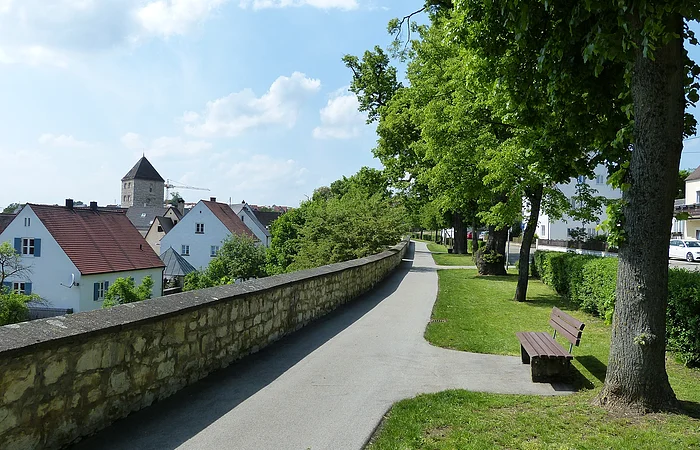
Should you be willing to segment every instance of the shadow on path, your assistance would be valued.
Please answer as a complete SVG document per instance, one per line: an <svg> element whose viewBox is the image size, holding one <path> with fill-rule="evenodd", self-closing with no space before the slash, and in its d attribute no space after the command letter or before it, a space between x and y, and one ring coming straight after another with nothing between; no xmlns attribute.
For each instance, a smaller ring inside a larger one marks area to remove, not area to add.
<svg viewBox="0 0 700 450"><path fill-rule="evenodd" d="M396 290L411 269L414 256L414 243L411 242L403 261L393 273L371 291L315 321L255 354L244 358L223 369L219 370L165 399L116 422L107 428L71 447L75 450L100 449L171 449L176 448L264 388L299 362L369 312Z"/></svg>

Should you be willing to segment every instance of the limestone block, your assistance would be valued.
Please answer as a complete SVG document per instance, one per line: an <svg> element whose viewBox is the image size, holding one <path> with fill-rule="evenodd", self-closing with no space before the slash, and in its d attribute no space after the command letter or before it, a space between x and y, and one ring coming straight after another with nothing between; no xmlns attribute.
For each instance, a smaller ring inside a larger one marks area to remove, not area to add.
<svg viewBox="0 0 700 450"><path fill-rule="evenodd" d="M224 325L225 326L219 326L216 330L216 336L219 338L223 338L223 337L228 335L229 334L228 327Z"/></svg>
<svg viewBox="0 0 700 450"><path fill-rule="evenodd" d="M76 371L80 373L96 369L101 367L102 359L102 349L99 344L85 350L79 358L76 364Z"/></svg>
<svg viewBox="0 0 700 450"><path fill-rule="evenodd" d="M16 426L18 422L18 418L14 412L9 408L3 406L0 410L0 436L6 431Z"/></svg>
<svg viewBox="0 0 700 450"><path fill-rule="evenodd" d="M126 349L124 343L111 341L106 343L103 352L100 367L103 368L108 368L113 367L124 362L125 358Z"/></svg>
<svg viewBox="0 0 700 450"><path fill-rule="evenodd" d="M75 379L74 384L74 390L79 391L86 387L91 388L99 385L101 380L101 374L97 373L92 373L92 374L80 376Z"/></svg>
<svg viewBox="0 0 700 450"><path fill-rule="evenodd" d="M65 359L56 359L48 362L43 371L44 379L44 384L49 385L55 383L66 371L66 363Z"/></svg>
<svg viewBox="0 0 700 450"><path fill-rule="evenodd" d="M10 370L3 374L6 384L4 387L5 391L3 397L5 403L10 403L19 399L29 388L33 387L36 376L36 363L31 363L28 367Z"/></svg>
<svg viewBox="0 0 700 450"><path fill-rule="evenodd" d="M130 382L128 374L126 371L112 371L109 378L109 386L108 395L121 394L127 391L130 387Z"/></svg>
<svg viewBox="0 0 700 450"><path fill-rule="evenodd" d="M158 365L157 372L157 377L159 380L173 375L174 373L175 361L169 360L171 361L165 361Z"/></svg>
<svg viewBox="0 0 700 450"><path fill-rule="evenodd" d="M143 337L140 336L135 338L132 342L132 347L136 353L140 354L144 349L146 345L147 340Z"/></svg>
<svg viewBox="0 0 700 450"><path fill-rule="evenodd" d="M94 403L103 398L103 394L102 389L98 388L89 391L88 394L87 398L89 403Z"/></svg>

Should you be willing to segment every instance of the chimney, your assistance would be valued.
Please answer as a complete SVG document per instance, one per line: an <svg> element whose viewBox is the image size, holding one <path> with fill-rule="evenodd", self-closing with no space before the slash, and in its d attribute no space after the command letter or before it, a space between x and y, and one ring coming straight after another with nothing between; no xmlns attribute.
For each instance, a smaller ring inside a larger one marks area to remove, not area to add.
<svg viewBox="0 0 700 450"><path fill-rule="evenodd" d="M178 200L177 207L178 211L183 215L184 215L184 209L185 203L184 199L180 198Z"/></svg>
<svg viewBox="0 0 700 450"><path fill-rule="evenodd" d="M96 212L98 208L97 203L96 201L91 201L90 204L90 208L91 210Z"/></svg>
<svg viewBox="0 0 700 450"><path fill-rule="evenodd" d="M210 197L210 201L212 202L216 202L216 197Z"/></svg>
<svg viewBox="0 0 700 450"><path fill-rule="evenodd" d="M72 210L73 208L73 199L69 199L71 198L65 200L65 207L68 209Z"/></svg>

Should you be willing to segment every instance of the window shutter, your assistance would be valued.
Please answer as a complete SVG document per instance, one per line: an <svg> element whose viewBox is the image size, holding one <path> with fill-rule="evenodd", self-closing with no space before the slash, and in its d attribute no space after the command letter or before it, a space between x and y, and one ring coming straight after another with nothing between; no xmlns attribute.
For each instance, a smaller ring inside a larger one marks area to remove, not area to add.
<svg viewBox="0 0 700 450"><path fill-rule="evenodd" d="M104 294L106 294L108 290L109 286L109 282L107 281L105 281L104 284Z"/></svg>
<svg viewBox="0 0 700 450"><path fill-rule="evenodd" d="M30 295L32 292L32 283L30 282L25 282L25 293L26 295Z"/></svg>
<svg viewBox="0 0 700 450"><path fill-rule="evenodd" d="M34 256L37 257L41 256L41 239L39 238L35 238L34 241L35 248L34 249Z"/></svg>
<svg viewBox="0 0 700 450"><path fill-rule="evenodd" d="M94 295L93 300L96 301L98 300L99 296L99 283L94 283Z"/></svg>
<svg viewBox="0 0 700 450"><path fill-rule="evenodd" d="M21 254L21 246L22 242L21 238L14 238L14 248L17 253Z"/></svg>

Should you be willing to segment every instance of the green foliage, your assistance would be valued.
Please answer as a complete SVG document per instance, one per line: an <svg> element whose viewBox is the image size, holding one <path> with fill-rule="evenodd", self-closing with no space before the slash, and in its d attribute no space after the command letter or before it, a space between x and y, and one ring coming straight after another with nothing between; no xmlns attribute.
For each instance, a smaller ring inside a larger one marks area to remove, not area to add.
<svg viewBox="0 0 700 450"><path fill-rule="evenodd" d="M253 238L248 236L233 234L224 241L216 257L213 258L207 270L210 278L213 280L221 279L227 277L234 280L239 279L259 278L267 275L265 269L266 257L265 248L257 244Z"/></svg>
<svg viewBox="0 0 700 450"><path fill-rule="evenodd" d="M468 253L473 254L474 254L473 244L473 240L469 239L467 243ZM477 250L485 247L486 243L485 241L479 240L477 242L477 246L478 246Z"/></svg>
<svg viewBox="0 0 700 450"><path fill-rule="evenodd" d="M538 275L543 282L551 286L560 294L568 298L572 304L587 312L603 318L607 324L611 323L614 312L618 262L616 258L604 258L568 253L536 251L534 257L533 276ZM689 366L700 364L700 292L700 273L673 268L669 272L669 293L666 319L667 327L667 349L677 354L684 364Z"/></svg>
<svg viewBox="0 0 700 450"><path fill-rule="evenodd" d="M2 287L6 279L13 276L19 277L23 277L31 273L31 267L23 264L22 257L9 242L0 243L0 287Z"/></svg>
<svg viewBox="0 0 700 450"><path fill-rule="evenodd" d="M183 291L188 291L202 289L215 286L221 284L227 284L225 283L218 283L212 280L205 271L203 272L199 271L195 271L186 275L184 279Z"/></svg>
<svg viewBox="0 0 700 450"><path fill-rule="evenodd" d="M624 229L625 221L623 211L624 201L620 199L609 202L606 209L607 217L600 225L600 229L607 233L607 243L613 247L618 248L626 242L626 233Z"/></svg>
<svg viewBox="0 0 700 450"><path fill-rule="evenodd" d="M669 293L667 321L667 342L668 348L676 353L684 364L691 366L700 366L700 273L673 268L669 270Z"/></svg>
<svg viewBox="0 0 700 450"><path fill-rule="evenodd" d="M268 274L273 275L287 272L288 267L293 263L299 251L300 245L300 230L305 222L306 202L299 208L293 209L284 214L272 223L270 231L271 235L270 244L267 251L266 264L266 270Z"/></svg>
<svg viewBox="0 0 700 450"><path fill-rule="evenodd" d="M19 203L11 203L1 211L3 212L1 213L8 214L13 214L17 212L23 205Z"/></svg>
<svg viewBox="0 0 700 450"><path fill-rule="evenodd" d="M184 201L184 200L179 193L179 192L176 191L169 194L171 198L167 200L168 204L174 207L178 206L179 201Z"/></svg>
<svg viewBox="0 0 700 450"><path fill-rule="evenodd" d="M145 276L140 285L136 287L133 277L121 278L117 278L109 287L104 297L103 308L108 308L117 305L136 302L152 298L152 293L154 282L150 276Z"/></svg>
<svg viewBox="0 0 700 450"><path fill-rule="evenodd" d="M26 295L13 292L6 288L0 286L0 326L5 325L22 322L28 320L29 316L29 309L27 305L28 303L39 299L39 297L35 295Z"/></svg>

